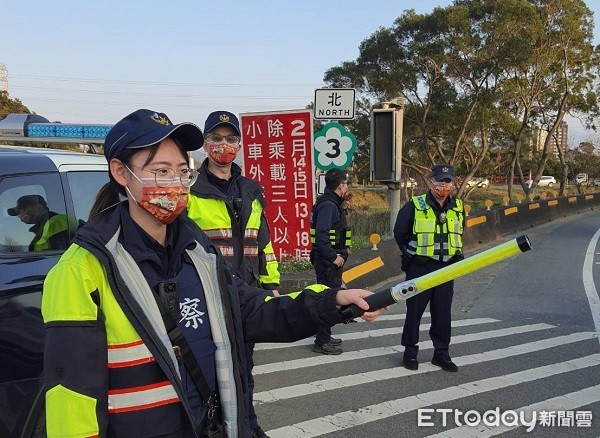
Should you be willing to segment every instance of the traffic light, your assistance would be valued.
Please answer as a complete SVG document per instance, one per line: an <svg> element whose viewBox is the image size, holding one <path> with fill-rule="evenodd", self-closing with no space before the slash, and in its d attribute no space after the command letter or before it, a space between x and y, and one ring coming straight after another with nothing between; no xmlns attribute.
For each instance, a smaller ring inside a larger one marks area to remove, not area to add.
<svg viewBox="0 0 600 438"><path fill-rule="evenodd" d="M402 150L402 118L403 112L402 108L387 108L383 109L373 109L371 116L371 154L370 159L371 179L374 181L387 182L400 182L400 177Z"/></svg>

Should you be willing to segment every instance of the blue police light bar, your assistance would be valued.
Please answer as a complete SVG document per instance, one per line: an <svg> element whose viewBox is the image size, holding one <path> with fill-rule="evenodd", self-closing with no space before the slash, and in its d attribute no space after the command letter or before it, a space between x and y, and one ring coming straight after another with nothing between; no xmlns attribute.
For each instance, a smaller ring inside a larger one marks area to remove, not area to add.
<svg viewBox="0 0 600 438"><path fill-rule="evenodd" d="M113 125L91 124L51 123L46 119L40 116L31 114L10 114L0 121L0 140L45 142L56 143L103 143L106 136Z"/></svg>
<svg viewBox="0 0 600 438"><path fill-rule="evenodd" d="M112 125L98 125L76 124L48 123L32 123L27 126L26 137L32 138L35 137L57 137L93 139L104 139L112 127Z"/></svg>

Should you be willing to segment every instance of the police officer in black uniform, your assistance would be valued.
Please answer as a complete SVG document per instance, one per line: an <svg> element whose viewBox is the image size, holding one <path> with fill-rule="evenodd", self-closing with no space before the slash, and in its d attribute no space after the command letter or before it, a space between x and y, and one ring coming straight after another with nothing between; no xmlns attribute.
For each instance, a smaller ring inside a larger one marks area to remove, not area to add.
<svg viewBox="0 0 600 438"><path fill-rule="evenodd" d="M464 227L464 213L462 201L451 195L455 173L454 166L444 164L432 166L430 175L429 190L426 194L412 197L399 211L394 228L394 235L402 254L402 268L406 273L407 280L422 276L462 259L462 234ZM420 293L406 301L407 311L401 342L404 347L403 366L411 371L419 368L417 358L420 320L429 302L431 317L431 327L429 333L434 346L434 352L432 363L446 371L455 372L459 369L452 361L448 352L451 334L451 309L453 294L453 280Z"/></svg>
<svg viewBox="0 0 600 438"><path fill-rule="evenodd" d="M340 288L345 287L342 281L343 267L348 257L348 249L351 243L350 239L351 235L347 225L346 212L342 205L349 193L346 173L339 169L331 169L326 172L325 179L326 187L323 195L319 196L311 214L311 237L312 247L310 259L315 269L317 283L326 285L332 288ZM337 355L342 353L341 345L342 339L331 337L331 329L325 329L317 334L313 351L324 354Z"/></svg>

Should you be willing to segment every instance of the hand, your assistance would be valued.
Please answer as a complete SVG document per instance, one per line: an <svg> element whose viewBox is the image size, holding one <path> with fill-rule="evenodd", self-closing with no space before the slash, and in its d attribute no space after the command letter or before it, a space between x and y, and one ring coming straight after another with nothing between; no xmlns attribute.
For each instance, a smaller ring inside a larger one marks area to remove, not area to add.
<svg viewBox="0 0 600 438"><path fill-rule="evenodd" d="M336 299L336 305L339 307L352 304L356 305L365 311L369 309L369 304L363 298L373 294L371 291L360 289L342 289L337 292ZM361 317L364 321L371 323L381 314L381 309L371 312L365 312Z"/></svg>
<svg viewBox="0 0 600 438"><path fill-rule="evenodd" d="M340 255L338 254L337 253L336 258L333 262L333 264L337 266L339 268L343 266L345 262L344 258Z"/></svg>

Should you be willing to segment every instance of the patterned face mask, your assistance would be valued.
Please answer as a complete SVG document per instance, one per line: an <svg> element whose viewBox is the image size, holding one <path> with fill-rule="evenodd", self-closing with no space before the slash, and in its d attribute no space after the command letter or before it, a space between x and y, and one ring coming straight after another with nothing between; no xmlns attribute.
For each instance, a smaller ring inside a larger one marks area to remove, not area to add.
<svg viewBox="0 0 600 438"><path fill-rule="evenodd" d="M209 155L212 160L218 164L223 165L227 165L231 163L235 160L239 148L238 146L222 145L217 145L219 146L210 147Z"/></svg>
<svg viewBox="0 0 600 438"><path fill-rule="evenodd" d="M445 198L451 194L452 190L452 184L448 183L440 182L435 182L433 186L433 191L435 194L441 198Z"/></svg>
<svg viewBox="0 0 600 438"><path fill-rule="evenodd" d="M186 208L189 189L179 184L167 187L160 187L156 185L155 178L139 178L128 168L132 174L142 185L142 197L137 201L129 188L125 187L132 198L141 208L161 222L167 225L172 223L182 212Z"/></svg>

